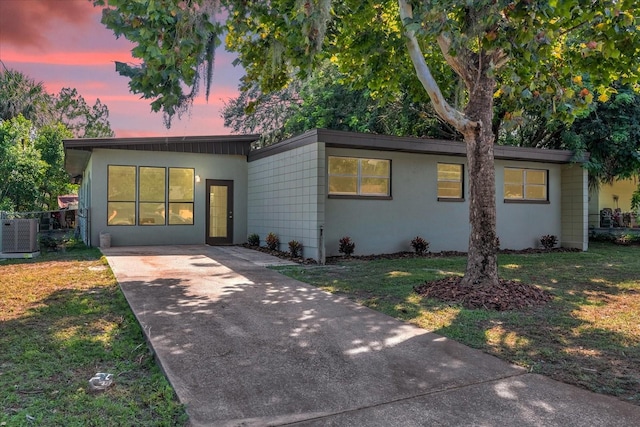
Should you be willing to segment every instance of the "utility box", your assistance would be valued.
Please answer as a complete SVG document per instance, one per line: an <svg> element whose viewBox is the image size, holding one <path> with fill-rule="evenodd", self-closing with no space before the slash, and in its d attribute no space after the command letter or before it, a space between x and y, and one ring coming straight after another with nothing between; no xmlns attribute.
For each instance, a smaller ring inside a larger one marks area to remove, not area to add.
<svg viewBox="0 0 640 427"><path fill-rule="evenodd" d="M38 251L38 219L14 219L10 220L1 220L2 246L2 253L32 253Z"/></svg>

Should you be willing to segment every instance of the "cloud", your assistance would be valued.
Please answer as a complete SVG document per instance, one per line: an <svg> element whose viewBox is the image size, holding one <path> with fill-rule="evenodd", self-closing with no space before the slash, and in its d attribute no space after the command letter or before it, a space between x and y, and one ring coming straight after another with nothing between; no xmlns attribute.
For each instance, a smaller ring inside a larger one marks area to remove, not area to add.
<svg viewBox="0 0 640 427"><path fill-rule="evenodd" d="M94 7L90 1L84 0L0 0L0 37L2 43L22 48L29 47L37 47L44 49L48 46L49 42L44 33L56 25L67 25L82 26L91 24L92 16L101 11Z"/></svg>

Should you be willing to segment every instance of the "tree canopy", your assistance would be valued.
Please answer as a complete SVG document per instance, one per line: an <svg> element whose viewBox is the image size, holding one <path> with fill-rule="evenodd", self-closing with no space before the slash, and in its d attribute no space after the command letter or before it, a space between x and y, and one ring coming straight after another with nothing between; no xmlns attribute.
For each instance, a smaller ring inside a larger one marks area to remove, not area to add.
<svg viewBox="0 0 640 427"><path fill-rule="evenodd" d="M428 95L437 114L463 135L466 144L469 178L470 234L465 285L492 285L498 282L494 156L494 102L498 98L504 111L502 121L517 123L523 116L524 105L538 105L545 115L568 123L589 107L595 96L604 101L614 92L613 83L635 85L639 79L640 25L637 0L478 0L474 1L432 0L413 1L407 0L274 0L267 2L239 0L148 0L136 2L113 0L103 14L103 22L118 35L124 35L135 43L134 56L143 63L118 70L130 77L132 90L154 100L151 107L172 116L183 98L182 84L193 91L202 65L213 61L210 49L226 30L226 47L238 53L238 62L245 68L247 81L255 82L265 91L280 89L296 78L303 78L323 60L334 61L355 84L381 94L394 93L404 84L413 97ZM216 24L215 10L224 10L224 25ZM143 36L146 27L156 34ZM595 93L584 84L588 79Z"/></svg>
<svg viewBox="0 0 640 427"><path fill-rule="evenodd" d="M0 120L8 120L21 115L37 127L58 122L62 123L72 132L72 136L77 138L108 137L114 136L109 121L109 110L98 98L91 108L75 88L62 88L58 94L52 94L47 92L42 82L38 82L19 71L8 69L2 64L3 68L0 72Z"/></svg>
<svg viewBox="0 0 640 427"><path fill-rule="evenodd" d="M75 137L109 137L113 135L108 119L108 108L98 100L91 108L76 89L64 88L56 96L47 93L42 83L36 82L21 72L5 69L0 74L0 211L36 211L57 209L57 196L75 191L77 187L70 184L68 175L64 169L63 139Z"/></svg>
<svg viewBox="0 0 640 427"><path fill-rule="evenodd" d="M237 133L261 133L260 145L268 145L314 128L321 128L393 135L427 137L450 139L460 139L460 134L438 118L427 100L415 101L404 91L393 94L388 94L382 99L374 97L368 88L357 88L347 80L347 76L340 72L335 64L326 61L303 80L294 80L286 88L266 93L262 92L257 84L250 85L249 89L240 91L240 95L226 103L222 113L225 125ZM248 84L242 83L240 89L244 88Z"/></svg>

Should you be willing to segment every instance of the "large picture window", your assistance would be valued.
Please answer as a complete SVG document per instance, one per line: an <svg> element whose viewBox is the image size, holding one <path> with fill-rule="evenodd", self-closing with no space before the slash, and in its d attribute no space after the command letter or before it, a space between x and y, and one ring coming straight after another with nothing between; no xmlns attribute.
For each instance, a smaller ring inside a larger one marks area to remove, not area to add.
<svg viewBox="0 0 640 427"><path fill-rule="evenodd" d="M548 201L548 170L515 168L504 168L504 199L510 201Z"/></svg>
<svg viewBox="0 0 640 427"><path fill-rule="evenodd" d="M191 168L168 168L160 167L108 165L108 198L107 202L108 214L107 225L139 225L143 226L158 225L194 225L195 170Z"/></svg>
<svg viewBox="0 0 640 427"><path fill-rule="evenodd" d="M194 224L194 185L195 173L194 169L186 168L169 168L169 225L188 224Z"/></svg>
<svg viewBox="0 0 640 427"><path fill-rule="evenodd" d="M463 200L463 181L464 177L462 164L457 164L437 163L437 194L438 200Z"/></svg>
<svg viewBox="0 0 640 427"><path fill-rule="evenodd" d="M166 225L165 217L166 169L161 167L139 167L139 225Z"/></svg>
<svg viewBox="0 0 640 427"><path fill-rule="evenodd" d="M390 189L391 161L386 159L373 159L329 156L328 161L328 173L329 195L350 196L379 197L390 197Z"/></svg>
<svg viewBox="0 0 640 427"><path fill-rule="evenodd" d="M107 225L135 225L136 211L136 166L123 166L109 165L107 174L108 190L108 198L107 202L108 216Z"/></svg>

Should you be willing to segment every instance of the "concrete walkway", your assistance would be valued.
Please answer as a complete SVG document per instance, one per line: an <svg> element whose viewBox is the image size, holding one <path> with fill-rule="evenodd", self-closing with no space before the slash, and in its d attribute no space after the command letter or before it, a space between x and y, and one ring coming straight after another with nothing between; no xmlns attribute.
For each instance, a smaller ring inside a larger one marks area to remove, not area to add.
<svg viewBox="0 0 640 427"><path fill-rule="evenodd" d="M454 426L469 425L496 426L639 426L640 407L532 374L493 357L281 275L263 266L286 262L242 247L167 246L113 248L103 250L165 373L187 409L192 426L260 426L283 425L326 426Z"/></svg>

